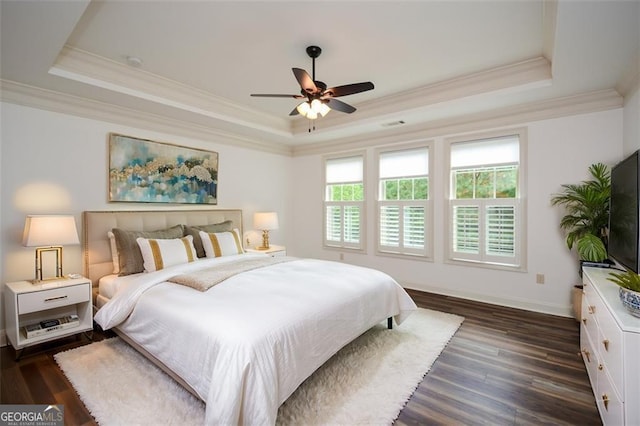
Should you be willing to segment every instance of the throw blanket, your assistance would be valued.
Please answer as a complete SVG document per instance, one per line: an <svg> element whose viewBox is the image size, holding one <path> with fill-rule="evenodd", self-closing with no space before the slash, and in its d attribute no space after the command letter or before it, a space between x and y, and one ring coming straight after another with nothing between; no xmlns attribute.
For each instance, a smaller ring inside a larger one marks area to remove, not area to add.
<svg viewBox="0 0 640 426"><path fill-rule="evenodd" d="M168 279L168 281L190 287L203 292L229 278L240 273L284 262L296 260L294 257L261 257L255 258L241 259L221 265L207 268L197 272L177 275Z"/></svg>

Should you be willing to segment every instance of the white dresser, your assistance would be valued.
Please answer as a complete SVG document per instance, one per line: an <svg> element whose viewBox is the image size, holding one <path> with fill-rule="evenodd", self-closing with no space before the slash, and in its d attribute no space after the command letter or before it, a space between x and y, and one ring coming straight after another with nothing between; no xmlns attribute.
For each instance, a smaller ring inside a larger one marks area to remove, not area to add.
<svg viewBox="0 0 640 426"><path fill-rule="evenodd" d="M605 425L640 425L640 319L629 314L620 301L618 294L618 286L607 279L611 270L604 268L583 268L583 291L581 331L580 337L581 353L586 366L601 418Z"/></svg>

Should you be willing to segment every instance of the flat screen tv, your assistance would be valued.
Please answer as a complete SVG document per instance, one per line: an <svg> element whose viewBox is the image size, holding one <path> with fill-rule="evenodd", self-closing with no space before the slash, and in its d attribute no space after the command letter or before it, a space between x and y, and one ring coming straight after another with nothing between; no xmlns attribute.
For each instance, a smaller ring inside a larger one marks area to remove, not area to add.
<svg viewBox="0 0 640 426"><path fill-rule="evenodd" d="M639 232L639 201L640 189L639 156L640 150L636 152L613 167L611 171L611 188L610 209L608 250L610 258L626 268L638 273L639 269L639 247L640 243Z"/></svg>

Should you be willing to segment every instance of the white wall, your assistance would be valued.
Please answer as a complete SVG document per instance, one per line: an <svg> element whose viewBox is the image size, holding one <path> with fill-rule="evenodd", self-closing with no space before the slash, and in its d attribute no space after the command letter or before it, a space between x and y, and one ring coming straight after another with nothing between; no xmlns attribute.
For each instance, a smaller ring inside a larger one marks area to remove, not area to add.
<svg viewBox="0 0 640 426"><path fill-rule="evenodd" d="M445 175L442 137L435 138L435 167L431 173L432 185L437 185L434 201L435 233L433 262L406 260L374 255L374 205L371 199L367 201L367 254L355 254L344 251L344 261L382 269L407 287L561 315L570 315L570 288L579 281L577 257L567 249L558 225L562 212L559 207L550 206L550 197L561 189L561 184L578 182L588 177L588 166L597 162L613 164L622 158L623 136L623 110L617 109L608 111L522 124L528 128L527 246L528 272L502 271L477 267L443 264L443 237L444 195L441 188L435 181ZM298 256L338 260L342 252L322 249L322 155L294 157L294 191L296 195L294 226L295 239L292 248ZM369 165L367 174L370 184L375 185L373 148L367 150ZM545 274L545 284L536 284L537 273Z"/></svg>
<svg viewBox="0 0 640 426"><path fill-rule="evenodd" d="M3 283L34 278L34 249L22 247L21 241L25 218L29 214L75 214L79 234L82 226L81 213L85 210L114 210L197 208L243 208L245 231L252 229L252 213L258 210L272 210L278 212L281 224L290 223L292 218L291 157L234 147L219 141L197 140L40 110L2 102L0 160L0 234L2 261L0 275ZM219 152L219 175L218 206L211 206L121 203L107 202L108 180L108 135L112 132ZM64 247L64 273L82 272L81 253L80 246ZM289 227L271 233L272 243L286 245L292 236ZM0 320L0 330L4 329L4 314Z"/></svg>

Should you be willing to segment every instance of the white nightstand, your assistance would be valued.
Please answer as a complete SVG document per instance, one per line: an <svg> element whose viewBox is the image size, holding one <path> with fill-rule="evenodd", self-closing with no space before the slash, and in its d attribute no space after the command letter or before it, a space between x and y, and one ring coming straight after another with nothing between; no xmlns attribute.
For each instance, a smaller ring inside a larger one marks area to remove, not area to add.
<svg viewBox="0 0 640 426"><path fill-rule="evenodd" d="M29 346L71 335L93 330L91 294L92 288L91 281L86 278L82 277L74 279L67 279L56 281L44 281L34 285L28 281L6 283L5 299L6 333L9 341L17 352ZM28 338L26 327L35 325L47 320L54 320L62 318L72 318L77 315L77 321L61 322L61 324L40 330L31 330Z"/></svg>
<svg viewBox="0 0 640 426"><path fill-rule="evenodd" d="M286 247L282 246L272 245L270 245L269 249L263 250L262 250L255 248L249 248L245 250L246 252L251 253L262 253L270 255L271 257L275 257L286 256Z"/></svg>

